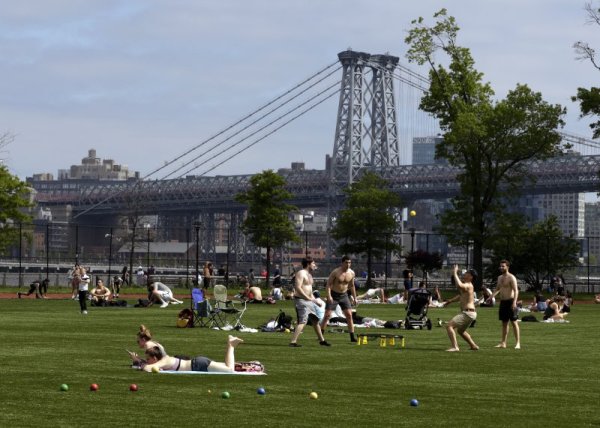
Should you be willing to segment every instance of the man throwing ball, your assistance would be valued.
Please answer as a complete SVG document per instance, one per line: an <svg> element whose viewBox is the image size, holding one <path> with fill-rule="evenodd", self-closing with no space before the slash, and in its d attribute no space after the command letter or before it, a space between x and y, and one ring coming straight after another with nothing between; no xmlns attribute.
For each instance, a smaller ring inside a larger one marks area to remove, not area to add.
<svg viewBox="0 0 600 428"><path fill-rule="evenodd" d="M324 331L333 312L338 305L341 307L347 322L351 342L356 342L354 331L354 327L352 315L352 304L356 304L355 274L351 267L351 259L347 256L343 256L341 266L333 270L330 275L327 282L326 289L327 304L325 314L321 323L321 330ZM350 290L351 296L347 295Z"/></svg>
<svg viewBox="0 0 600 428"><path fill-rule="evenodd" d="M469 344L471 350L478 350L479 348L466 330L477 317L474 301L474 289L472 283L478 275L474 269L467 270L463 275L462 282L458 275L458 265L454 265L453 270L453 278L459 292L458 295L444 302L444 307L454 301L460 301L461 308L461 312L453 318L446 326L448 336L450 340L452 347L447 350L449 352L458 352L459 349L457 341L456 332Z"/></svg>

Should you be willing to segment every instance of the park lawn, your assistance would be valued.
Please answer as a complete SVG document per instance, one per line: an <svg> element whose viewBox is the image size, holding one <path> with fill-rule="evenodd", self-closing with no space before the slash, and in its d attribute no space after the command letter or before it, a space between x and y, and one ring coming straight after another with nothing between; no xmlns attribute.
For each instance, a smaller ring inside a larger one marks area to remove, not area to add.
<svg viewBox="0 0 600 428"><path fill-rule="evenodd" d="M597 406L600 397L598 357L599 353L600 305L576 305L569 324L521 323L523 350L495 349L501 331L496 309L480 309L477 325L469 331L481 348L477 353L464 349L459 353L444 353L449 344L444 328L434 326L431 331L375 330L379 333L400 333L406 337L406 348L380 347L377 339L360 346L350 343L346 334L327 334L332 348L318 346L314 332L308 328L299 340L303 348L288 348L289 333L238 333L246 342L236 349L237 360L260 360L267 367L268 376L164 375L131 370L125 349L136 350L135 335L140 323L146 324L171 354L205 355L222 362L227 332L202 328L176 329L175 318L181 306L142 308L90 308L87 316L80 315L77 302L69 300L0 299L0 403L0 427L162 426L177 427L230 426L303 427L498 426L531 427L551 425L587 426L600 424ZM257 327L276 315L280 309L293 314L292 302L282 302L276 305L251 305L242 320L248 327ZM360 305L358 314L385 319L404 318L404 305ZM459 310L453 304L449 308L429 310L431 320L448 320ZM420 401L418 408L408 405L413 397ZM317 400L308 399L311 390L320 394ZM94 393L88 389L93 382L101 387ZM132 382L140 386L137 392L128 391ZM260 386L267 390L263 397L255 392ZM70 385L67 393L59 390L62 383ZM222 391L229 391L231 399L220 398ZM515 344L511 333L509 345Z"/></svg>

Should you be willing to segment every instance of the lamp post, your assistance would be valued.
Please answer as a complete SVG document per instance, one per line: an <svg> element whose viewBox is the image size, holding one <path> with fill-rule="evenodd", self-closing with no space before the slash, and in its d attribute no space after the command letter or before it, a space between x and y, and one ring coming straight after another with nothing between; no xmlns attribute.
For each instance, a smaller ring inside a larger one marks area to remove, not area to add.
<svg viewBox="0 0 600 428"><path fill-rule="evenodd" d="M416 228L412 227L408 230L410 230L411 238L411 253L414 252L415 242L415 229Z"/></svg>
<svg viewBox="0 0 600 428"><path fill-rule="evenodd" d="M105 238L108 237L109 239L109 248L108 269L108 275L107 282L106 284L110 285L111 281L111 277L112 257L112 245L113 233L113 229L111 226L110 231L106 236L105 234Z"/></svg>
<svg viewBox="0 0 600 428"><path fill-rule="evenodd" d="M151 271L150 270L150 230L151 226L149 223L145 223L144 225L144 229L145 227L147 231L147 272Z"/></svg>
<svg viewBox="0 0 600 428"><path fill-rule="evenodd" d="M226 262L226 271L225 284L227 288L229 284L229 270L230 250L230 227L228 223L226 223L227 227L227 233Z"/></svg>
<svg viewBox="0 0 600 428"><path fill-rule="evenodd" d="M199 273L199 232L201 225L200 221L195 221L194 220L193 225L195 232L195 277L194 282L199 286L201 285L198 283Z"/></svg>

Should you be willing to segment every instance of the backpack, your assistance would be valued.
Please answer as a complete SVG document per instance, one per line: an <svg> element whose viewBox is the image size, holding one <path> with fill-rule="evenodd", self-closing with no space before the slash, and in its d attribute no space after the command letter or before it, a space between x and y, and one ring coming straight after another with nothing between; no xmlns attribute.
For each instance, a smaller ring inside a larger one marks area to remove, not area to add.
<svg viewBox="0 0 600 428"><path fill-rule="evenodd" d="M287 329L291 329L292 327L292 317L285 314L286 313L280 310L279 314L278 315L275 320L276 322L276 330L280 331L284 331Z"/></svg>
<svg viewBox="0 0 600 428"><path fill-rule="evenodd" d="M194 315L192 310L188 308L185 308L178 313L177 317L176 326L180 328L193 327L193 321Z"/></svg>

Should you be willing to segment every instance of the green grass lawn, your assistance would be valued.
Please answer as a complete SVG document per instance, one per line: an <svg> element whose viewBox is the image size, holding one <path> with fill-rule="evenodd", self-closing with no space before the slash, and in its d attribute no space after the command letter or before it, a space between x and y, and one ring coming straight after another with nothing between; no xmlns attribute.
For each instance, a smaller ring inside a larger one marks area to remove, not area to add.
<svg viewBox="0 0 600 428"><path fill-rule="evenodd" d="M289 333L239 333L246 342L237 348L237 360L260 360L267 368L268 376L162 375L131 370L125 349L136 350L135 335L140 323L146 324L171 354L205 355L222 362L227 332L203 328L179 329L174 326L179 306L160 308L90 308L87 317L79 314L77 302L69 300L0 300L0 404L0 427L46 426L167 426L171 427L235 426L278 427L287 426L322 427L453 426L564 426L575 427L600 425L599 403L600 305L576 305L568 324L521 323L523 350L495 349L501 332L496 309L481 309L476 327L470 332L482 350L469 352L463 341L461 353L444 353L449 344L444 328L435 327L430 331L380 330L376 332L398 332L406 337L406 349L379 347L378 340L361 347L350 343L346 334L327 334L331 349L318 346L313 330L306 329L299 341L303 348L288 348ZM254 328L274 317L280 308L293 314L291 301L275 305L251 305L243 318L244 324ZM404 305L361 305L358 313L387 320L404 318ZM456 305L428 312L432 320L451 318L459 309ZM420 401L418 408L408 405L412 397ZM68 393L58 390L62 383L70 385ZM317 400L308 399L311 390L320 394ZM139 392L128 391L131 383L139 385ZM261 397L255 392L262 385L267 394ZM93 382L101 387L94 393L88 389ZM223 391L231 393L231 399L220 398ZM511 333L509 345L515 343Z"/></svg>

